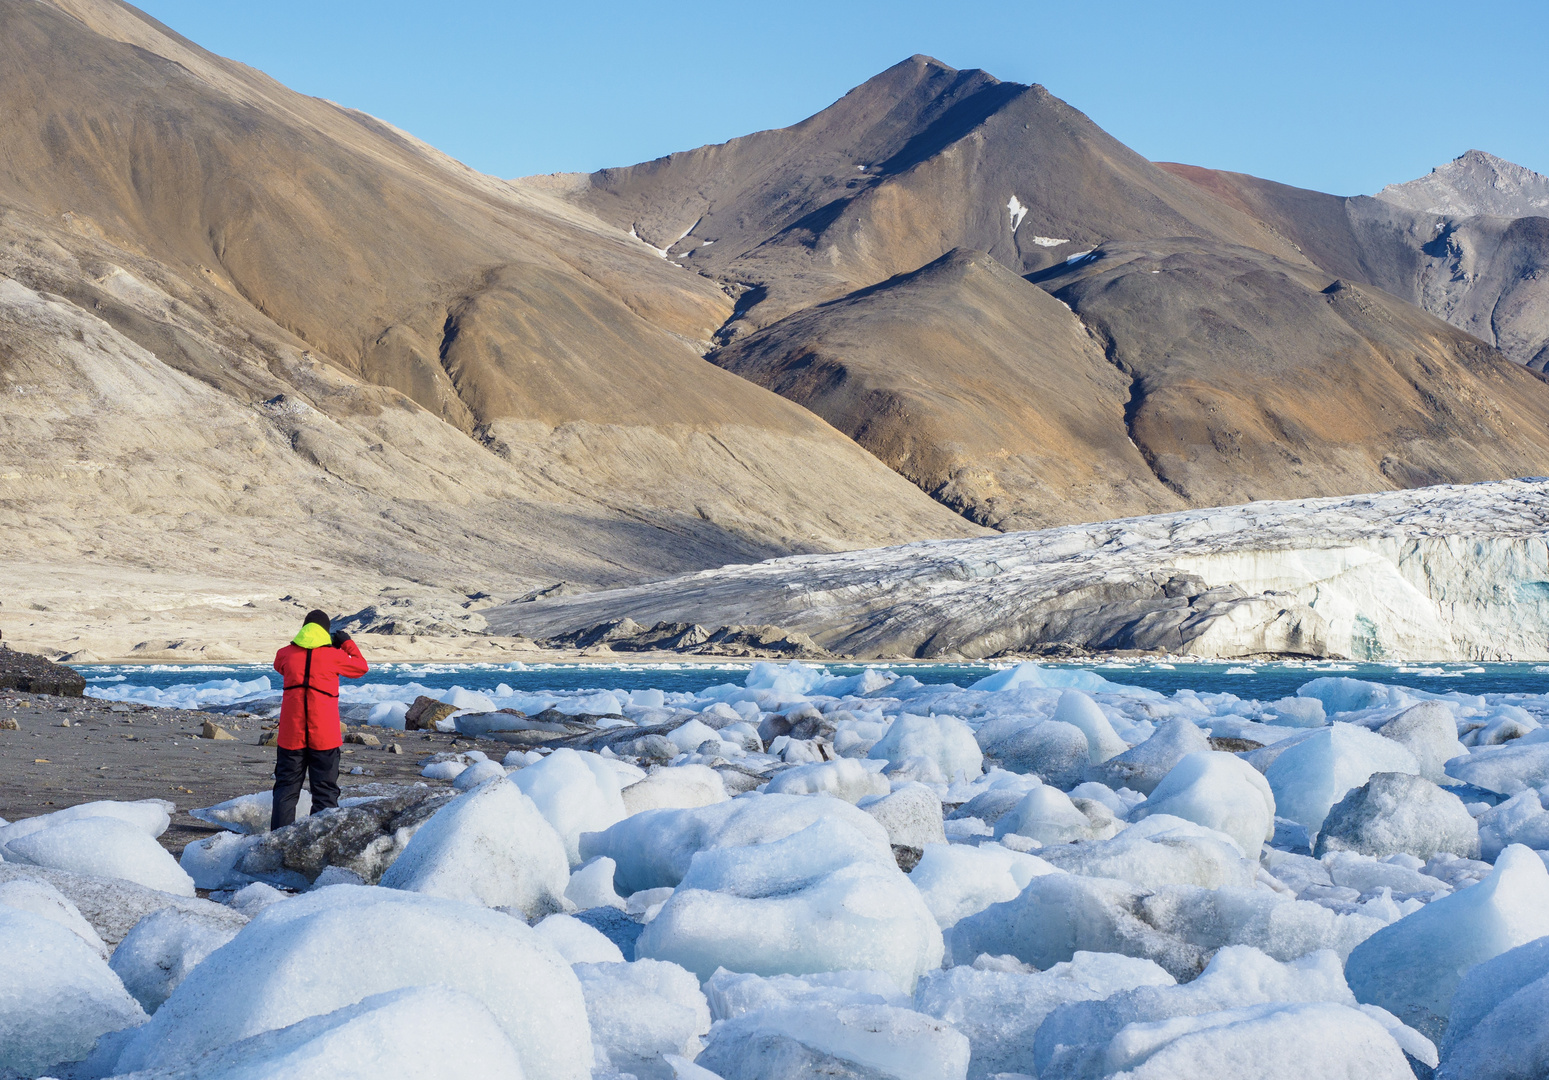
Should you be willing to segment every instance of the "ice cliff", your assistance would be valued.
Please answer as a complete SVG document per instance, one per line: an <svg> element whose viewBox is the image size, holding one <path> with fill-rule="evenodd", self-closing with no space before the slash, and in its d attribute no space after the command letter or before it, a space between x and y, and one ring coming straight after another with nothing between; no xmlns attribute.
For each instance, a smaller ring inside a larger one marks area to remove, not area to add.
<svg viewBox="0 0 1549 1080"><path fill-rule="evenodd" d="M980 658L1011 652L1147 649L1211 657L1283 654L1358 659L1525 660L1549 657L1549 478L1531 478L1336 498L1256 503L981 538L938 541L730 566L642 586L510 605L487 613L493 629L544 638L628 617L641 624L771 624L804 633L832 653L866 657Z"/></svg>

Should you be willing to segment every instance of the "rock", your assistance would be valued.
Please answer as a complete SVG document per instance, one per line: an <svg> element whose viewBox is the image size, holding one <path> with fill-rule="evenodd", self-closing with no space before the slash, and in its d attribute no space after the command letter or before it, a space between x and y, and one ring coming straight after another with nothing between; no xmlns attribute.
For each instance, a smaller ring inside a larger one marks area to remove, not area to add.
<svg viewBox="0 0 1549 1080"><path fill-rule="evenodd" d="M454 795L443 789L415 789L348 808L336 808L312 815L282 829L264 835L236 864L236 870L251 877L288 888L308 888L327 867L334 866L349 870L368 883L375 884L408 843L417 829Z"/></svg>
<svg viewBox="0 0 1549 1080"><path fill-rule="evenodd" d="M277 732L268 732L261 737L258 745L265 747L278 747L278 736Z"/></svg>
<svg viewBox="0 0 1549 1080"><path fill-rule="evenodd" d="M916 865L926 844L946 843L940 802L934 791L922 784L908 782L889 794L860 800L858 805L880 823L886 831L901 868L908 872ZM899 856L899 848L910 849L911 855ZM903 867L905 859L912 859L909 866Z"/></svg>
<svg viewBox="0 0 1549 1080"><path fill-rule="evenodd" d="M72 669L55 663L39 655L15 651L0 641L0 688L60 696L80 697L84 696L85 678Z"/></svg>
<svg viewBox="0 0 1549 1080"><path fill-rule="evenodd" d="M387 752L390 754L401 755L403 752L401 747L398 743L394 742L387 747Z"/></svg>
<svg viewBox="0 0 1549 1080"><path fill-rule="evenodd" d="M0 720L0 730L20 730L20 725L14 718L4 718Z"/></svg>
<svg viewBox="0 0 1549 1080"><path fill-rule="evenodd" d="M1350 851L1379 858L1401 853L1427 859L1439 853L1449 853L1465 858L1478 858L1480 851L1479 827L1459 798L1421 776L1387 772L1373 774L1366 784L1347 793L1329 812L1313 853L1319 858L1332 851Z"/></svg>
<svg viewBox="0 0 1549 1080"><path fill-rule="evenodd" d="M344 742L354 745L361 745L371 747L381 747L381 741L375 734L356 732L350 732L344 738Z"/></svg>
<svg viewBox="0 0 1549 1080"><path fill-rule="evenodd" d="M421 695L411 704L405 716L405 730L436 730L436 723L457 710L454 706L441 702L434 698Z"/></svg>
<svg viewBox="0 0 1549 1080"><path fill-rule="evenodd" d="M220 741L235 741L235 736L212 721L205 721L202 725L199 737L204 739Z"/></svg>
<svg viewBox="0 0 1549 1080"><path fill-rule="evenodd" d="M1438 701L1425 701L1401 712L1378 729L1378 734L1402 744L1414 755L1420 767L1420 775L1435 784L1448 784L1453 782L1445 773L1443 768L1447 760L1466 754L1467 750L1458 740L1457 722L1450 708Z"/></svg>
<svg viewBox="0 0 1549 1080"><path fill-rule="evenodd" d="M1200 728L1190 720L1179 718L1163 723L1149 739L1091 769L1089 775L1113 788L1126 787L1149 796L1177 763L1187 754L1212 750L1211 742Z"/></svg>

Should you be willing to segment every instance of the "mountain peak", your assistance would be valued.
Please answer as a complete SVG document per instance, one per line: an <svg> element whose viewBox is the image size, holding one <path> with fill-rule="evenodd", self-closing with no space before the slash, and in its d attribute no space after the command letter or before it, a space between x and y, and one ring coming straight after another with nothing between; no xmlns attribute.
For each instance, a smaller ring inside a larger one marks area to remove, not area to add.
<svg viewBox="0 0 1549 1080"><path fill-rule="evenodd" d="M1505 217L1549 216L1549 177L1481 150L1472 149L1417 180L1387 186L1377 193L1376 198L1414 211L1456 217L1487 215Z"/></svg>

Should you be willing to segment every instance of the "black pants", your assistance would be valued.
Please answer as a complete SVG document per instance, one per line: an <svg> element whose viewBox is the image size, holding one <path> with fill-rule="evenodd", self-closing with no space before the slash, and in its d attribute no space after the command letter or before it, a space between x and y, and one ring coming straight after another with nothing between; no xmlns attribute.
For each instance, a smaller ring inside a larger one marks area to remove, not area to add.
<svg viewBox="0 0 1549 1080"><path fill-rule="evenodd" d="M338 779L341 749L322 750L277 748L271 824L271 831L293 824L304 775L310 774L310 788L312 796L312 813L336 807L340 792Z"/></svg>

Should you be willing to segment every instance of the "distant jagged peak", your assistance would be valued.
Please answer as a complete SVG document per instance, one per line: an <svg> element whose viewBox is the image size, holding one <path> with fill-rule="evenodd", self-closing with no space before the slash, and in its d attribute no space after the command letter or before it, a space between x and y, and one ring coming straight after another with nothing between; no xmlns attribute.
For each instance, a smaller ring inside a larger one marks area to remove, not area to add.
<svg viewBox="0 0 1549 1080"><path fill-rule="evenodd" d="M1426 176L1401 184L1389 185L1376 194L1376 198L1414 211L1457 217L1484 215L1507 217L1549 216L1549 177L1483 151L1471 149L1450 162L1434 169Z"/></svg>

